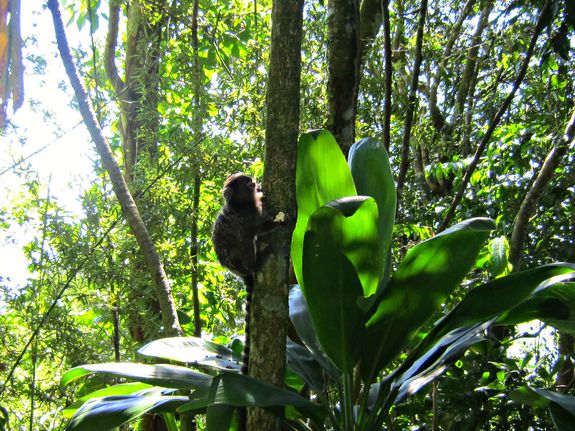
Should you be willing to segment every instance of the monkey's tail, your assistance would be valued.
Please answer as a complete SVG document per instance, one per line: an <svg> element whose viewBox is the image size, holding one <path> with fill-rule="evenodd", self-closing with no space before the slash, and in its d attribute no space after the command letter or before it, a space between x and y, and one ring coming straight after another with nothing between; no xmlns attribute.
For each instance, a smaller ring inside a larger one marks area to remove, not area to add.
<svg viewBox="0 0 575 431"><path fill-rule="evenodd" d="M247 295L246 300L246 309L245 320L244 324L245 336L244 346L241 373L248 376L249 366L250 349L251 337L250 328L251 308L253 296L254 282L254 278L253 274L249 274L243 277L246 288Z"/></svg>
<svg viewBox="0 0 575 431"><path fill-rule="evenodd" d="M246 310L244 326L245 336L241 373L244 375L248 375L249 369L250 347L251 338L250 327L251 307L253 296L254 282L254 278L253 274L249 274L243 277L246 288L247 295L246 300ZM238 411L238 431L247 431L247 407L241 407Z"/></svg>

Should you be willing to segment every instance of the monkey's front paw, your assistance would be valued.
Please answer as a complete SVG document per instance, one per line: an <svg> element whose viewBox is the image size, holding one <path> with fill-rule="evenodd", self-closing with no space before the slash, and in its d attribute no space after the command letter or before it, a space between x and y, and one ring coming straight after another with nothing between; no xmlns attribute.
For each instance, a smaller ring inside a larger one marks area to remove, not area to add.
<svg viewBox="0 0 575 431"><path fill-rule="evenodd" d="M288 222L289 221L289 217L283 212L280 211L275 217L273 221L276 223L280 223L284 224Z"/></svg>

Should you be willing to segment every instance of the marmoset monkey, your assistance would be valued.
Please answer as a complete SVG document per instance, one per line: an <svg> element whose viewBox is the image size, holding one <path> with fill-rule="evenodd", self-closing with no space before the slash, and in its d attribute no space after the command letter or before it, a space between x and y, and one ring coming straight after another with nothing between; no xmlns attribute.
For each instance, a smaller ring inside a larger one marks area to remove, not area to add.
<svg viewBox="0 0 575 431"><path fill-rule="evenodd" d="M263 262L264 255L258 252L256 242L258 235L271 231L278 223L265 214L262 207L262 192L254 179L241 173L237 173L230 176L225 182L223 192L225 203L217 218L213 228L212 240L217 257L220 263L243 279L247 289L244 354L242 368L242 373L247 375L248 371L250 334L249 330L250 308L253 293L254 279L254 273Z"/></svg>

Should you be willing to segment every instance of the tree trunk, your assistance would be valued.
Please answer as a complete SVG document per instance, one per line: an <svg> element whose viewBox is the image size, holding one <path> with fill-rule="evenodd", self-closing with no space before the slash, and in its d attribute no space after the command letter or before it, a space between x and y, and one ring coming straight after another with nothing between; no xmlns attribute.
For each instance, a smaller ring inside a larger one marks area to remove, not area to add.
<svg viewBox="0 0 575 431"><path fill-rule="evenodd" d="M400 170L397 182L397 209L399 209L404 185L409 165L409 159L411 136L411 130L416 108L418 84L419 82L420 68L422 60L422 49L424 32L427 10L427 0L421 0L418 24L414 65L408 97L408 103L406 109L402 147L402 152Z"/></svg>
<svg viewBox="0 0 575 431"><path fill-rule="evenodd" d="M360 79L361 51L359 25L359 9L358 0L328 0L328 28L329 34L328 41L329 45L328 52L328 120L327 127L332 133L346 155L355 139L355 126L358 90Z"/></svg>
<svg viewBox="0 0 575 431"><path fill-rule="evenodd" d="M268 82L265 165L263 184L266 209L272 216L281 211L293 219L296 211L295 190L295 167L299 126L301 47L303 16L303 0L274 0L272 14L272 36ZM251 341L249 373L252 377L277 386L283 386L285 374L285 354L288 317L289 257L292 223L263 237L262 241L271 251L261 271L256 274L253 300L251 306L250 332ZM279 422L275 416L261 409L248 410L248 430L279 430Z"/></svg>
<svg viewBox="0 0 575 431"><path fill-rule="evenodd" d="M155 246L143 221L109 145L95 116L90 100L73 62L59 9L58 0L48 0L48 7L52 12L58 47L67 73L75 93L83 119L95 144L104 166L110 178L114 192L120 204L124 216L141 249L148 270L151 274L162 314L164 330L169 335L181 335L182 331L180 327L170 286Z"/></svg>

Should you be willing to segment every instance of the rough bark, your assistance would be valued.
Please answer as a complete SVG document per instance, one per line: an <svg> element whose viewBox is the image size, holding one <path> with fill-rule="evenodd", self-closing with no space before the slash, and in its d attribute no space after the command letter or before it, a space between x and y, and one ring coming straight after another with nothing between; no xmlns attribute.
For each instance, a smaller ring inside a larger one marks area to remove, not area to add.
<svg viewBox="0 0 575 431"><path fill-rule="evenodd" d="M402 144L402 152L400 170L397 182L397 207L399 210L402 193L409 165L409 158L411 135L411 131L413 119L415 113L417 98L417 93L422 57L423 36L427 10L427 0L422 0L421 2L417 33L415 58L407 105L406 110L404 126L404 132Z"/></svg>
<svg viewBox="0 0 575 431"><path fill-rule="evenodd" d="M377 34L382 23L383 13L383 7L387 8L389 2L384 0L385 6L383 5L381 0L362 0L359 13L359 26L361 50L361 63L363 64L364 59L372 44Z"/></svg>
<svg viewBox="0 0 575 431"><path fill-rule="evenodd" d="M326 126L332 133L346 155L355 139L355 124L357 105L357 97L360 79L361 51L359 24L359 9L358 0L328 0L328 83L327 87L328 101L328 121Z"/></svg>
<svg viewBox="0 0 575 431"><path fill-rule="evenodd" d="M464 196L465 191L486 147L490 140L492 135L511 103L526 74L539 36L543 27L545 18L550 2L551 1L547 0L541 11L531 39L529 47L524 59L522 65L511 90L491 120L488 128L477 147L475 154L466 171L461 184L444 219L438 228L438 232L445 230L451 221L459 204Z"/></svg>
<svg viewBox="0 0 575 431"><path fill-rule="evenodd" d="M515 270L519 270L524 241L529 225L529 221L535 211L537 203L539 199L545 191L554 174L554 173L575 135L575 110L568 123L563 136L555 142L547 156L533 184L523 200L515 220L510 246L509 261Z"/></svg>
<svg viewBox="0 0 575 431"><path fill-rule="evenodd" d="M266 208L270 214L274 215L281 211L294 219L296 210L295 193L295 166L299 125L301 53L303 10L303 0L274 0L272 14L272 33L268 83L265 164L263 187ZM253 377L278 386L283 386L285 371L285 353L288 318L289 256L292 227L291 223L263 237L264 246L269 247L270 253L261 271L256 274L253 301L251 305L250 336L251 342L249 374ZM248 430L279 430L278 418L263 410L256 409L248 411Z"/></svg>
<svg viewBox="0 0 575 431"><path fill-rule="evenodd" d="M79 77L77 70L73 62L69 46L67 41L57 0L48 0L48 6L52 14L55 28L58 47L68 76L73 87L82 117L95 144L103 165L109 176L115 194L120 204L122 212L141 249L147 268L151 275L162 314L164 329L167 335L181 335L182 333L176 313L176 309L171 292L171 288L154 244L144 223L120 169L114 157L109 144L105 137L97 120L85 88Z"/></svg>
<svg viewBox="0 0 575 431"><path fill-rule="evenodd" d="M389 0L383 0L381 6L383 18L384 48L385 74L385 91L383 137L383 144L387 151L389 151L391 138L390 130L391 124L392 102L391 104L392 85L393 69L392 60L391 31L390 27Z"/></svg>

